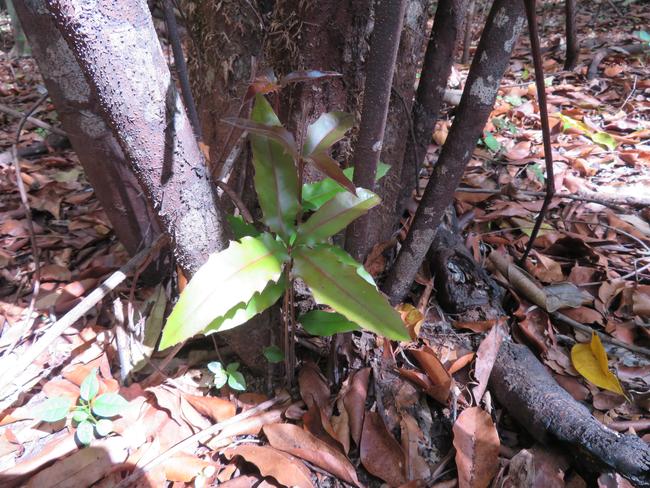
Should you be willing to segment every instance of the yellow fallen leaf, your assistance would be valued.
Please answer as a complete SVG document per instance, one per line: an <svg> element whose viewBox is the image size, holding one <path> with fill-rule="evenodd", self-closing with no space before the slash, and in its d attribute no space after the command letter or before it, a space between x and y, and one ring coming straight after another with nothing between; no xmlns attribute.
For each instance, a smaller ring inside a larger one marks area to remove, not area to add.
<svg viewBox="0 0 650 488"><path fill-rule="evenodd" d="M402 320L407 328L412 339L416 340L419 335L420 330L424 320L424 315L416 308L410 304L404 303L395 307L400 315Z"/></svg>
<svg viewBox="0 0 650 488"><path fill-rule="evenodd" d="M579 343L573 346L571 353L571 359L574 367L582 376L592 383L601 388L621 395L625 394L616 375L609 370L607 354L597 334L593 333L590 343Z"/></svg>

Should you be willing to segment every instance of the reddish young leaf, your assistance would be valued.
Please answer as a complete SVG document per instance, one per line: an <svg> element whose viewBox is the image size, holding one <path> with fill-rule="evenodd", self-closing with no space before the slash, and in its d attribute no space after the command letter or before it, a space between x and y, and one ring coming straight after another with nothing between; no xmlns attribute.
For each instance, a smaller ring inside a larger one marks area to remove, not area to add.
<svg viewBox="0 0 650 488"><path fill-rule="evenodd" d="M392 486L399 486L406 482L404 453L400 445L387 429L380 415L376 412L366 412L363 427L360 449L360 459L362 464L370 473L386 482Z"/></svg>
<svg viewBox="0 0 650 488"><path fill-rule="evenodd" d="M486 488L496 474L499 466L498 457L500 442L496 428L489 414L484 411L479 407L472 407L463 411L459 416L453 428L454 439L453 444L456 449L456 462L459 480L459 488Z"/></svg>

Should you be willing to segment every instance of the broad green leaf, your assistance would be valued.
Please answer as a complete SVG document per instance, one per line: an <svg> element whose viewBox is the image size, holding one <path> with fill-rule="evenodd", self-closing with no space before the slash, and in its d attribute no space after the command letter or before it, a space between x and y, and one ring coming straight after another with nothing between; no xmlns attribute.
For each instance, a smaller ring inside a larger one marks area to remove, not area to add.
<svg viewBox="0 0 650 488"><path fill-rule="evenodd" d="M313 310L299 317L298 320L309 334L316 336L330 336L338 333L342 333L359 330L361 328L355 323L350 321L344 316L335 312L328 312L320 310Z"/></svg>
<svg viewBox="0 0 650 488"><path fill-rule="evenodd" d="M324 113L313 123L308 127L303 148L303 155L307 156L313 153L325 151L338 141L343 138L346 132L352 128L354 121L353 115L345 112L335 111L334 112Z"/></svg>
<svg viewBox="0 0 650 488"><path fill-rule="evenodd" d="M340 185L350 192L354 194L356 189L354 185L345 175L335 160L324 151L318 151L320 152L315 152L305 157L306 160L314 164L322 173L336 181Z"/></svg>
<svg viewBox="0 0 650 488"><path fill-rule="evenodd" d="M214 383L217 389L223 387L226 383L228 379L228 375L222 364L217 361L211 362L206 365L210 371L214 374Z"/></svg>
<svg viewBox="0 0 650 488"><path fill-rule="evenodd" d="M72 418L74 422L80 423L86 420L89 416L88 412L84 409L78 409L73 411Z"/></svg>
<svg viewBox="0 0 650 488"><path fill-rule="evenodd" d="M89 445L92 441L94 437L94 429L93 424L88 421L82 421L78 426L76 432L76 436L78 440L81 444L85 446Z"/></svg>
<svg viewBox="0 0 650 488"><path fill-rule="evenodd" d="M617 143L613 136L605 132L596 132L590 135L591 140L596 143L604 146L611 151L615 150L617 146Z"/></svg>
<svg viewBox="0 0 650 488"><path fill-rule="evenodd" d="M248 303L243 303L235 306L222 317L220 317L211 322L202 333L207 334L228 330L243 324L258 314L275 304L285 291L286 281L283 275L277 283L270 282L262 292L254 294Z"/></svg>
<svg viewBox="0 0 650 488"><path fill-rule="evenodd" d="M485 132L484 134L483 141L487 148L493 152L498 152L501 148L501 144L499 143L491 132Z"/></svg>
<svg viewBox="0 0 650 488"><path fill-rule="evenodd" d="M409 340L409 335L399 315L389 304L385 297L372 286L357 274L356 268L342 263L337 255L331 251L331 246L321 246L313 248L301 246L295 248L293 253L295 274L305 282L311 290L317 303L328 305L351 321L366 329L395 340Z"/></svg>
<svg viewBox="0 0 650 488"><path fill-rule="evenodd" d="M297 158L298 156L295 140L292 134L282 126L274 123L268 124L264 122L249 119L230 117L222 120L231 125L247 131L253 134L272 139L280 144L286 153L292 156L292 158ZM260 94L259 96L263 98Z"/></svg>
<svg viewBox="0 0 650 488"><path fill-rule="evenodd" d="M518 95L508 95L504 97L505 101L514 107L518 107L522 105L524 102L520 96Z"/></svg>
<svg viewBox="0 0 650 488"><path fill-rule="evenodd" d="M253 164L255 169L254 182L265 223L271 231L278 233L286 241L295 228L295 222L299 206L297 194L298 190L298 178L293 156L287 154L280 143L268 137L254 134L250 134L250 138L253 152ZM251 116L253 120L267 125L280 126L280 122L267 100L262 95L257 95Z"/></svg>
<svg viewBox="0 0 650 488"><path fill-rule="evenodd" d="M571 359L573 365L579 373L589 381L599 387L621 395L625 395L618 379L609 369L607 355L600 339L597 334L593 333L590 343L579 343L574 345L571 351Z"/></svg>
<svg viewBox="0 0 650 488"><path fill-rule="evenodd" d="M312 183L307 183L303 184L302 196L305 209L310 210L316 210L332 198L337 194L346 190L330 178L326 178L320 181ZM377 169L377 174L376 181L379 181L390 169L390 165L380 162ZM348 180L352 181L354 168L350 167L342 171Z"/></svg>
<svg viewBox="0 0 650 488"><path fill-rule="evenodd" d="M358 187L356 196L347 192L339 193L326 203L307 220L298 227L298 236L295 243L297 245L303 244L310 245L323 241L343 229L354 220L363 215L369 210L380 203L380 198L371 191Z"/></svg>
<svg viewBox="0 0 650 488"><path fill-rule="evenodd" d="M227 373L230 374L238 370L240 365L240 363L238 362L232 362L227 365L226 370Z"/></svg>
<svg viewBox="0 0 650 488"><path fill-rule="evenodd" d="M327 246L330 252L337 256L340 262L347 265L355 268L359 276L374 287L377 288L376 284L371 274L367 271L363 265L357 261L343 249L341 247L334 245L322 245Z"/></svg>
<svg viewBox="0 0 650 488"><path fill-rule="evenodd" d="M120 414L124 407L125 408L128 403L126 399L117 393L109 392L110 393L105 393L97 397L92 404L92 413L101 417L112 417Z"/></svg>
<svg viewBox="0 0 650 488"><path fill-rule="evenodd" d="M46 400L46 401L36 406L34 416L35 419L47 422L56 422L66 417L73 404L73 400L68 397L53 397Z"/></svg>
<svg viewBox="0 0 650 488"><path fill-rule="evenodd" d="M233 372L228 374L228 386L234 390L243 391L246 389L246 382L244 377L242 373L238 371Z"/></svg>
<svg viewBox="0 0 650 488"><path fill-rule="evenodd" d="M214 319L222 316L242 302L248 302L255 293L263 290L269 282L277 282L281 276L283 264L288 258L286 248L266 232L258 237L245 237L239 242L233 241L226 250L211 255L207 262L200 268L185 288L166 323L159 348L161 350L181 342L204 330Z"/></svg>
<svg viewBox="0 0 650 488"><path fill-rule="evenodd" d="M113 430L113 422L108 419L101 419L95 424L95 428L97 433L100 437L104 437L110 434Z"/></svg>
<svg viewBox="0 0 650 488"><path fill-rule="evenodd" d="M236 216L227 214L226 217L236 240L239 240L244 237L249 236L255 237L261 234L253 225L246 222L244 220L241 216Z"/></svg>
<svg viewBox="0 0 650 488"><path fill-rule="evenodd" d="M284 361L284 355L281 349L276 345L272 345L267 347L263 350L263 353L268 362L273 363L278 363Z"/></svg>
<svg viewBox="0 0 650 488"><path fill-rule="evenodd" d="M97 394L99 390L99 381L97 375L97 370L93 369L89 375L83 380L80 386L80 396L83 400L88 401L92 400Z"/></svg>

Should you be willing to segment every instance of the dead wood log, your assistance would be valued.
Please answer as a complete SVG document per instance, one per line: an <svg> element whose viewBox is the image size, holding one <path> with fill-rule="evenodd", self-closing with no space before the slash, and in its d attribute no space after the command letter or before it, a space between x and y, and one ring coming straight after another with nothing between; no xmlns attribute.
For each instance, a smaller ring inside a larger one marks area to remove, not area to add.
<svg viewBox="0 0 650 488"><path fill-rule="evenodd" d="M557 444L571 455L575 464L584 470L591 472L615 471L640 487L650 487L650 447L637 436L620 434L606 427L595 418L586 407L577 401L555 381L546 369L527 347L506 341L502 344L491 374L489 386L499 403L537 440L546 444Z"/></svg>

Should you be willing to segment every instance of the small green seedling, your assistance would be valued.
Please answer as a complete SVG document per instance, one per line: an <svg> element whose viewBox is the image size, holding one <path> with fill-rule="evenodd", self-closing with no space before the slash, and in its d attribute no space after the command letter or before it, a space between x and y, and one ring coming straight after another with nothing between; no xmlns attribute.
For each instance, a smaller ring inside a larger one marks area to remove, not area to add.
<svg viewBox="0 0 650 488"><path fill-rule="evenodd" d="M100 385L95 368L83 381L80 387L80 394L78 404L74 406L72 399L65 397L50 397L37 408L36 419L47 422L56 422L66 418L71 411L71 420L77 425L76 438L83 445L89 445L94 437L104 437L110 434L113 429L111 418L117 416L128 403L126 399L117 393L111 392L98 395Z"/></svg>
<svg viewBox="0 0 650 488"><path fill-rule="evenodd" d="M214 384L218 389L223 387L227 383L229 387L234 390L243 391L246 389L246 382L242 373L238 371L240 364L237 362L230 363L224 368L221 362L216 361L208 363L207 367L214 375Z"/></svg>
<svg viewBox="0 0 650 488"><path fill-rule="evenodd" d="M281 363L284 359L284 355L281 349L276 345L271 345L264 349L263 353L265 357L269 363Z"/></svg>

